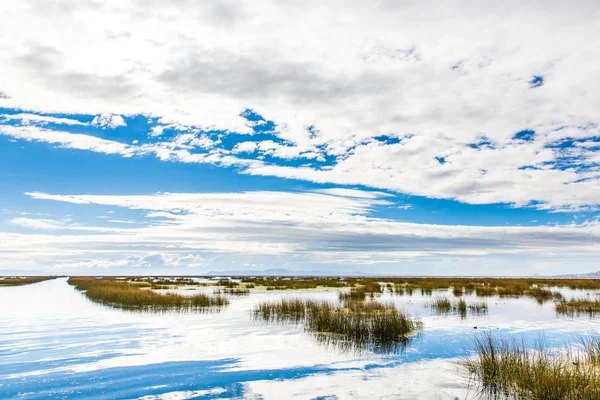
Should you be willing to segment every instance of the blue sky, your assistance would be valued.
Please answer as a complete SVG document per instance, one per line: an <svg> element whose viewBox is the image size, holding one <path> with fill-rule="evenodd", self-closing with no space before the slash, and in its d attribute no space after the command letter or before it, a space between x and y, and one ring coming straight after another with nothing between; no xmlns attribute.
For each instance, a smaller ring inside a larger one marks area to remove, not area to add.
<svg viewBox="0 0 600 400"><path fill-rule="evenodd" d="M260 10L246 8L243 3L219 2L203 5L184 2L141 11L133 2L86 2L30 8L5 5L0 10L11 22L1 28L0 93L0 272L101 274L126 273L199 274L210 271L263 270L272 268L339 273L525 275L594 272L600 250L600 134L597 112L600 101L591 82L599 78L595 64L599 56L593 2L539 9L516 3L509 13L470 9L467 3L457 1L440 23L429 5L380 5L312 10L298 16L293 6L261 5ZM488 17L485 23L474 17L483 11ZM530 14L536 19L525 25L523 18Z"/></svg>

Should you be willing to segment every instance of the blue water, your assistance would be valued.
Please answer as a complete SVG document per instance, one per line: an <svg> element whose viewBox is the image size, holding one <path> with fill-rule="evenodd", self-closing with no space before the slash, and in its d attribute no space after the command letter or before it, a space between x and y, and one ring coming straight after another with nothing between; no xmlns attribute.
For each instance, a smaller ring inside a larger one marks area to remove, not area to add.
<svg viewBox="0 0 600 400"><path fill-rule="evenodd" d="M473 399L478 391L469 382L469 376L457 362L468 354L473 339L487 331L505 337L518 337L533 341L543 337L549 345L560 347L576 336L600 330L599 321L594 319L556 317L551 303L540 306L531 299L488 299L490 313L484 316L471 316L464 320L454 315L436 316L423 306L431 298L420 296L383 296L382 300L392 300L423 321L425 329L406 346L392 353L368 351L348 351L321 343L298 326L260 323L251 319L251 310L256 301L284 296L301 296L336 299L336 290L285 292L254 292L249 296L232 298L231 306L218 313L137 313L118 310L92 303L66 283L66 278L20 287L0 288L0 317L3 324L0 333L0 399L41 399L180 399L203 398L263 399L371 398L430 399Z"/></svg>

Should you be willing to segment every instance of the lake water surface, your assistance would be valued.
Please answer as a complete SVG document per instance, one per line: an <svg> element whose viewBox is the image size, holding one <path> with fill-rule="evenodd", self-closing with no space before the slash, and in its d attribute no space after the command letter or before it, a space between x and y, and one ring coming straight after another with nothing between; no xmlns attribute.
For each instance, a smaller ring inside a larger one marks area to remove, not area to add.
<svg viewBox="0 0 600 400"><path fill-rule="evenodd" d="M252 319L252 307L260 300L287 297L309 297L337 300L339 291L332 289L285 291L254 291L248 296L231 297L231 304L219 312L168 312L156 313L123 311L91 302L62 278L19 287L0 287L0 399L72 399L213 399L477 399L478 390L459 361L466 356L475 337L491 331L503 337L522 337L533 341L542 337L552 346L561 347L575 337L600 331L600 321L596 319L556 316L552 301L541 305L531 298L507 299L487 298L489 313L481 316L436 315L424 305L432 296L422 296L417 290L413 296L382 295L377 300L392 301L423 321L424 328L406 347L390 352L349 350L317 340L300 326L291 324L269 324ZM199 290L212 292L212 287L179 291L187 294ZM574 291L562 290L568 299Z"/></svg>

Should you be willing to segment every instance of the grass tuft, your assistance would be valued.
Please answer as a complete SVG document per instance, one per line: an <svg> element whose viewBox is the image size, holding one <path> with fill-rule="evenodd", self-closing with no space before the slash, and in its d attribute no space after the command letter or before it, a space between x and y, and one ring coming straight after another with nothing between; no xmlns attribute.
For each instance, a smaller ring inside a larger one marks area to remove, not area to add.
<svg viewBox="0 0 600 400"><path fill-rule="evenodd" d="M565 400L600 399L600 368L599 359L600 339L594 337L583 340L579 351L556 353L547 350L541 342L532 350L522 343L497 338L488 333L482 337L475 339L475 352L464 364L479 382L484 394L494 399Z"/></svg>
<svg viewBox="0 0 600 400"><path fill-rule="evenodd" d="M561 314L571 316L587 315L591 317L595 316L600 314L600 299L578 298L574 298L569 300L560 300L555 303L555 309L558 314Z"/></svg>
<svg viewBox="0 0 600 400"><path fill-rule="evenodd" d="M484 314L488 312L488 307L486 302L482 301L468 302L461 298L456 301L450 301L449 299L442 297L438 297L427 303L425 305L440 314L444 314L455 313L459 314L462 318L466 317L469 311L474 314Z"/></svg>

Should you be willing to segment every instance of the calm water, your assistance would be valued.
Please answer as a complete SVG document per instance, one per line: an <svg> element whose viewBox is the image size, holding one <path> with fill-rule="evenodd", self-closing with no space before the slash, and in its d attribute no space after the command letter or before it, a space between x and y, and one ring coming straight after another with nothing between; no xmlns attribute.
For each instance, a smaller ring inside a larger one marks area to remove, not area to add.
<svg viewBox="0 0 600 400"><path fill-rule="evenodd" d="M249 399L477 399L477 388L470 385L469 374L456 362L465 356L474 337L490 330L499 335L536 339L542 336L552 345L560 346L573 337L600 331L600 319L556 317L551 301L541 306L531 299L488 299L489 313L484 316L470 316L464 320L457 316L435 316L423 304L432 298L416 293L412 296L381 296L380 300L391 300L414 316L420 316L425 328L407 347L394 353L354 352L321 343L298 326L269 324L252 320L251 310L257 301L285 296L337 299L337 290L255 292L249 296L232 297L230 306L218 313L139 313L117 310L91 302L61 279L26 286L0 288L0 399L41 399L55 398L116 399L190 399L194 398ZM561 291L569 297L573 292Z"/></svg>

